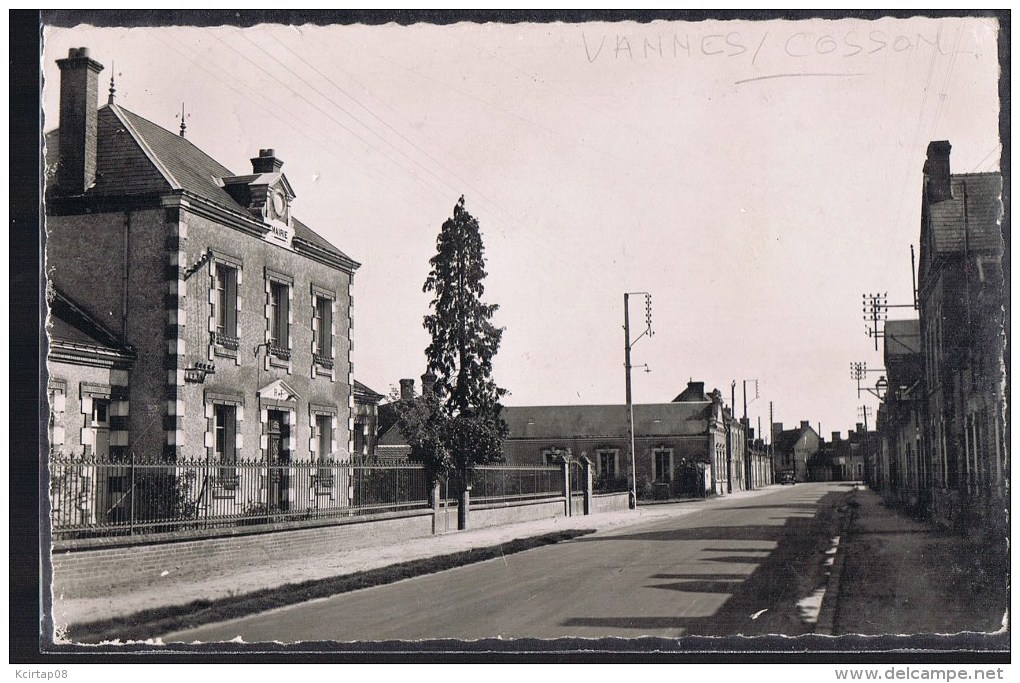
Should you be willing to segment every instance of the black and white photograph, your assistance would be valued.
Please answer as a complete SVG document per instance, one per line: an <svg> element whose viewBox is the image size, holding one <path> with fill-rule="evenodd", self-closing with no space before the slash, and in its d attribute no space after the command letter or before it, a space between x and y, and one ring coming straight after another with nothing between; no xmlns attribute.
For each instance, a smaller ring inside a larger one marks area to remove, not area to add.
<svg viewBox="0 0 1020 683"><path fill-rule="evenodd" d="M51 652L194 654L306 651L652 653L676 663L753 650L776 662L800 652L966 652L979 672L982 654L1010 652L1009 249L1008 12L626 13L344 13L315 14L118 12L43 11L40 32L41 285L40 488L41 638Z"/></svg>

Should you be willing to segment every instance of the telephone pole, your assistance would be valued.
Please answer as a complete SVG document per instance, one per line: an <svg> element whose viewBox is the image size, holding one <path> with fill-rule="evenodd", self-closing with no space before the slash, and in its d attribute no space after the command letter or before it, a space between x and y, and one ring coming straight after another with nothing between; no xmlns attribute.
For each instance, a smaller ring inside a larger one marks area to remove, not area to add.
<svg viewBox="0 0 1020 683"><path fill-rule="evenodd" d="M630 508L636 508L637 500L635 443L631 371L632 367L631 358L631 348L645 335L652 336L653 332L651 328L651 295L646 292L630 292L624 294L625 367L626 375L625 389L626 399L626 407L628 419L628 439L630 451L631 473ZM646 329L635 339L631 341L630 334L629 299L632 294L641 294L645 295L646 311ZM645 364L646 372L650 371Z"/></svg>

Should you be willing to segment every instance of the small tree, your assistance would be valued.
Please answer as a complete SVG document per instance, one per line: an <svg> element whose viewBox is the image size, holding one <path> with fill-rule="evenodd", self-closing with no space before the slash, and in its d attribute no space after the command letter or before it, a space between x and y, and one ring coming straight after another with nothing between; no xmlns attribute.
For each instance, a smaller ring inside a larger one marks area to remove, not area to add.
<svg viewBox="0 0 1020 683"><path fill-rule="evenodd" d="M433 341L426 349L427 369L436 378L432 388L411 407L400 410L399 423L411 446L411 459L424 464L432 482L445 473L455 472L462 482L461 526L465 523L466 491L470 471L475 465L502 460L502 443L509 431L501 416L500 399L508 393L491 379L492 360L498 350L503 331L490 321L498 306L483 303L485 270L484 251L479 223L465 208L463 195L454 208L453 217L444 222L437 240L437 254L430 260L431 270L422 289L435 295L429 306L433 311L423 319Z"/></svg>

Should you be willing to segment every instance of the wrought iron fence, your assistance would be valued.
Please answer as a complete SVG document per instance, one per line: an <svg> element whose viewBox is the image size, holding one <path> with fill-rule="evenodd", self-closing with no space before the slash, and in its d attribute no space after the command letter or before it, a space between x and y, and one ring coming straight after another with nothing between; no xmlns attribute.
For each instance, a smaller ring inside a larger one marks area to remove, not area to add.
<svg viewBox="0 0 1020 683"><path fill-rule="evenodd" d="M239 460L230 464L201 461L152 462L99 460L76 456L53 455L50 460L50 493L52 532L55 540L249 525L357 515L384 511L426 508L430 504L424 468L416 464L356 464L348 462L268 462L264 460Z"/></svg>
<svg viewBox="0 0 1020 683"><path fill-rule="evenodd" d="M614 476L606 475L593 478L593 493L611 493L628 492L630 489L629 479L625 476Z"/></svg>
<svg viewBox="0 0 1020 683"><path fill-rule="evenodd" d="M502 464L477 466L470 472L471 490L471 501L494 502L550 497L563 495L563 470L560 466Z"/></svg>

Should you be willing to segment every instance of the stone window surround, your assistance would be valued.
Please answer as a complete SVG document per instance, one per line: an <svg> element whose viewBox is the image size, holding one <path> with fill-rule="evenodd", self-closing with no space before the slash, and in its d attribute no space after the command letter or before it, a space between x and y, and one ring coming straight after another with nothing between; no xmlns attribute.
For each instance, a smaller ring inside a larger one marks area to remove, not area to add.
<svg viewBox="0 0 1020 683"><path fill-rule="evenodd" d="M317 418L321 416L329 416L331 419L331 443L329 451L331 454L337 450L337 433L339 424L338 421L339 411L336 405L312 403L309 403L308 407L310 428L309 451L311 461L318 461L318 442L319 438Z"/></svg>
<svg viewBox="0 0 1020 683"><path fill-rule="evenodd" d="M266 354L265 369L269 370L270 366L285 369L288 375L292 373L292 359L289 354L293 347L293 319L294 277L266 266L265 271L265 293L266 299L265 316L267 325L266 330L266 342L270 341L272 334L272 327L273 323L271 309L272 283L281 284L287 286L288 304L288 337L287 344L288 358L283 358L272 352L272 346L266 347L270 350Z"/></svg>
<svg viewBox="0 0 1020 683"><path fill-rule="evenodd" d="M667 472L669 478L664 481L673 481L674 457L674 450L672 447L660 446L655 446L652 450L653 478L657 467L657 462L659 454L668 454L668 468ZM660 480L655 477L656 482Z"/></svg>
<svg viewBox="0 0 1020 683"><path fill-rule="evenodd" d="M600 447L595 449L596 458L595 459L598 470L598 476L604 476L605 474L602 468L602 454L612 455L614 465L612 477L620 477L620 464L619 459L620 449L612 447Z"/></svg>
<svg viewBox="0 0 1020 683"><path fill-rule="evenodd" d="M337 351L336 336L336 325L338 302L336 291L311 282L310 287L312 314L311 324L312 328L311 354L312 352L311 377L326 376L332 382L336 382L336 355ZM333 367L329 367L317 361L316 336L317 332L316 325L317 300L321 298L330 300L331 306L330 326L331 350L330 360Z"/></svg>
<svg viewBox="0 0 1020 683"><path fill-rule="evenodd" d="M243 452L243 428L245 399L242 394L208 391L204 392L205 414L207 426L204 438L208 457L211 461L215 461L215 405L232 405L236 408L235 417L235 459Z"/></svg>
<svg viewBox="0 0 1020 683"><path fill-rule="evenodd" d="M211 255L209 268L210 286L210 293L209 297L210 309L209 329L210 337L209 360L215 360L216 355L234 359L236 364L240 365L238 350L217 342L217 329L218 325L216 308L218 304L217 295L217 265L224 265L234 269L236 273L235 323L237 327L238 342L240 338L240 324L242 308L242 300L241 291L243 280L243 260L238 256L216 249L208 248L207 252Z"/></svg>

